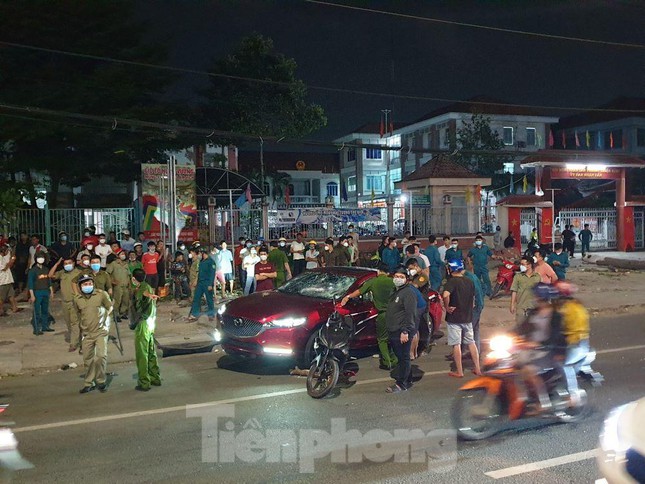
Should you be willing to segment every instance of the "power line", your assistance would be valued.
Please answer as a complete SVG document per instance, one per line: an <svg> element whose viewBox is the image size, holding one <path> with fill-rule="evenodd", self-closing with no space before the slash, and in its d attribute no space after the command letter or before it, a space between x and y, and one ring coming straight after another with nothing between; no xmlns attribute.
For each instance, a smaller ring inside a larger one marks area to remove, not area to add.
<svg viewBox="0 0 645 484"><path fill-rule="evenodd" d="M628 48L645 49L645 45L641 44L628 43L608 41L594 39L566 36L498 27L434 18L401 13L333 3L319 0L304 0L304 2L320 5L383 15L387 15L396 17L457 26L514 34L519 35L570 41Z"/></svg>
<svg viewBox="0 0 645 484"><path fill-rule="evenodd" d="M564 111L602 112L638 114L643 110L631 109L587 108L567 106L549 106L495 102L479 101L466 101L459 99L443 98L400 94L338 88L300 83L298 85L304 85L309 89L346 94L393 98L421 101L448 103L460 103L485 106L490 106ZM286 87L293 87L297 84L286 82L215 73L199 70L148 63L95 55L41 47L31 45L9 42L0 40L0 44L12 47L88 59L156 69L204 76Z"/></svg>

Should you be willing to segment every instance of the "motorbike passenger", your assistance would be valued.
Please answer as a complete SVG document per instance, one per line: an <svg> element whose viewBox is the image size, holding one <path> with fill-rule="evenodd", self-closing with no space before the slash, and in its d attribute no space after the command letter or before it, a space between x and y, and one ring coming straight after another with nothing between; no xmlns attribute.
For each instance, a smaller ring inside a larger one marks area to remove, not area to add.
<svg viewBox="0 0 645 484"><path fill-rule="evenodd" d="M515 329L515 333L524 339L518 359L519 367L527 388L534 391L538 398L539 406L536 410L542 412L550 410L551 404L544 380L540 375L544 369L553 368L556 360L563 359L566 344L562 330L562 319L560 313L555 310L552 301L560 294L554 286L542 283L538 283L533 289L536 305L528 314L525 320Z"/></svg>

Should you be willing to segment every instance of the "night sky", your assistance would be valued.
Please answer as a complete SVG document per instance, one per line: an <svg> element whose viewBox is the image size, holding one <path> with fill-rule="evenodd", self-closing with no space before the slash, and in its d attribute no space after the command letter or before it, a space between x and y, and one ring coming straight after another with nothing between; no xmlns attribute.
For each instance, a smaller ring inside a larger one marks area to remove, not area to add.
<svg viewBox="0 0 645 484"><path fill-rule="evenodd" d="M299 77L307 84L369 91L462 100L481 94L512 103L557 106L595 107L618 96L645 97L645 49L628 48L524 36L414 20L318 5L295 0L263 1L183 1L139 2L138 14L147 21L153 37L166 40L171 48L170 64L193 69L207 69L212 59L226 55L243 36L256 32L272 38L278 51L297 60ZM581 0L565 2L487 1L467 1L437 2L428 0L397 2L338 2L357 6L498 27L618 42L645 44L645 1L605 1ZM316 91L311 89L311 100L322 105L328 114L328 126L309 137L321 140L332 140L367 122L378 122L381 108L393 109L395 121L411 121L445 103ZM197 76L188 76L172 92L173 97L190 98L191 88L206 82ZM571 113L553 111L557 116Z"/></svg>

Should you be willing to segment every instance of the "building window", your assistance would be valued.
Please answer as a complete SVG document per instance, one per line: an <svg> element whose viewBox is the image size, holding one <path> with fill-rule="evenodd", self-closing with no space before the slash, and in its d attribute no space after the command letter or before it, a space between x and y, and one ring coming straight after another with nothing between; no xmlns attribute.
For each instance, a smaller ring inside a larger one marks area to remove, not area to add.
<svg viewBox="0 0 645 484"><path fill-rule="evenodd" d="M365 190L368 191L382 192L384 184L383 180L383 176L379 175L366 175L366 186Z"/></svg>
<svg viewBox="0 0 645 484"><path fill-rule="evenodd" d="M536 128L526 128L526 146L536 146Z"/></svg>
<svg viewBox="0 0 645 484"><path fill-rule="evenodd" d="M645 147L645 128L638 128L637 131L637 146L640 147Z"/></svg>
<svg viewBox="0 0 645 484"><path fill-rule="evenodd" d="M347 161L349 162L356 161L356 149L354 148L348 148L347 153Z"/></svg>
<svg viewBox="0 0 645 484"><path fill-rule="evenodd" d="M401 172L401 168L397 168L395 169L391 169L390 172L390 188L391 192L394 192L395 188L394 183L400 181L402 177Z"/></svg>
<svg viewBox="0 0 645 484"><path fill-rule="evenodd" d="M350 192L356 192L357 187L356 186L356 176L349 176L347 179L347 191Z"/></svg>
<svg viewBox="0 0 645 484"><path fill-rule="evenodd" d="M510 146L514 145L514 128L512 127L504 127L503 130L503 141L504 145Z"/></svg>
<svg viewBox="0 0 645 484"><path fill-rule="evenodd" d="M310 180L305 180L303 183L304 187L304 191L303 195L310 196L311 194L311 184Z"/></svg>
<svg viewBox="0 0 645 484"><path fill-rule="evenodd" d="M449 147L450 143L450 128L446 128L442 130L441 142L441 146L444 147Z"/></svg>
<svg viewBox="0 0 645 484"><path fill-rule="evenodd" d="M330 182L326 184L327 190L327 196L330 197L334 197L338 196L338 184L334 182Z"/></svg>
<svg viewBox="0 0 645 484"><path fill-rule="evenodd" d="M512 174L514 173L514 169L515 165L513 162L507 162L503 163L503 173Z"/></svg>
<svg viewBox="0 0 645 484"><path fill-rule="evenodd" d="M366 159L371 160L381 160L382 158L382 149L366 148L365 151L365 155Z"/></svg>

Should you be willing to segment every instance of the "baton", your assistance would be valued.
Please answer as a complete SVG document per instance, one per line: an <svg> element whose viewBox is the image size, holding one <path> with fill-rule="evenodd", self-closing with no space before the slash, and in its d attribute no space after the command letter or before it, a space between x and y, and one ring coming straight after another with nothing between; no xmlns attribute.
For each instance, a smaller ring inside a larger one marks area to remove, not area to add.
<svg viewBox="0 0 645 484"><path fill-rule="evenodd" d="M120 353L123 357L124 352L123 351L123 347L120 335L119 327L118 326L118 321L117 323L115 319L114 321L114 325L116 332L116 338L112 337L111 337Z"/></svg>

